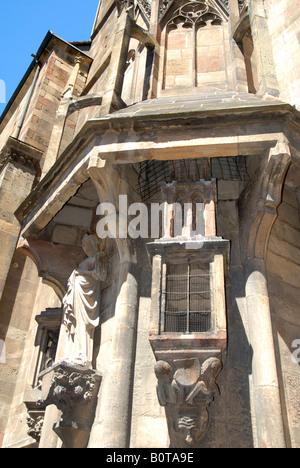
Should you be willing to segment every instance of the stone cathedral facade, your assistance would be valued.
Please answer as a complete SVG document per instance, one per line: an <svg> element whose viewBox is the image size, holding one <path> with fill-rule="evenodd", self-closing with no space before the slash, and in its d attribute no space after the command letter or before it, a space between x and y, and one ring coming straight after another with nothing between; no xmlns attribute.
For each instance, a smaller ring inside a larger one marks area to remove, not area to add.
<svg viewBox="0 0 300 468"><path fill-rule="evenodd" d="M0 119L0 445L4 448L300 448L300 437L300 65L300 5L298 0L101 0L90 40L69 43L49 31Z"/></svg>

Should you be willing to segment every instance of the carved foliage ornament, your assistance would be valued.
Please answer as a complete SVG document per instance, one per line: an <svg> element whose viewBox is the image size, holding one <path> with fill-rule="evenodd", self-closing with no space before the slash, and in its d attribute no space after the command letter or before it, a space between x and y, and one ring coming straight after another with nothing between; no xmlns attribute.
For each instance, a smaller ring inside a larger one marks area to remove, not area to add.
<svg viewBox="0 0 300 468"><path fill-rule="evenodd" d="M96 401L101 379L101 376L89 367L76 364L74 362L65 360L57 363L51 368L41 373L42 385L42 394L38 404L45 406L54 405L62 412L61 420L56 423L53 429L62 440L65 448L85 448L87 444L91 426L94 418Z"/></svg>
<svg viewBox="0 0 300 468"><path fill-rule="evenodd" d="M45 416L40 413L34 414L36 413L29 413L29 415L27 418L27 424L29 428L28 433L28 435L34 439L39 442L41 435L43 425L44 421L44 417Z"/></svg>
<svg viewBox="0 0 300 468"><path fill-rule="evenodd" d="M89 404L92 398L95 387L95 380L93 375L74 371L61 367L59 367L53 375L51 388L48 399L45 403L48 404L54 404L65 414L70 414L77 403L85 404Z"/></svg>
<svg viewBox="0 0 300 468"><path fill-rule="evenodd" d="M180 439L185 442L181 445L194 446L198 442L207 429L209 421L208 407L213 400L217 391L219 390L215 382L222 369L222 362L217 358L213 357L206 360L201 366L199 360L196 358L174 361L173 366L164 361L158 361L155 367L155 373L158 380L157 389L158 398L160 405L166 407L167 415L171 421L171 428ZM175 372L173 368L178 368Z"/></svg>
<svg viewBox="0 0 300 468"><path fill-rule="evenodd" d="M33 171L37 173L39 173L40 170L39 161L27 155L20 153L16 151L12 151L3 158L0 163L0 172L4 169L5 165L10 161L14 162Z"/></svg>

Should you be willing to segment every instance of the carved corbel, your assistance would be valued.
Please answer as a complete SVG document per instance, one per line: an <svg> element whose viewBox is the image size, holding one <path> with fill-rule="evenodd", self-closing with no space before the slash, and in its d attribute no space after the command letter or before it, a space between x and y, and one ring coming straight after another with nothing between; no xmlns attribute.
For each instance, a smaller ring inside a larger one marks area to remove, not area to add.
<svg viewBox="0 0 300 468"><path fill-rule="evenodd" d="M58 362L53 366L40 374L40 378L42 382L42 395L39 404L44 406L55 405L62 413L61 419L53 428L55 432L62 440L65 448L85 448L88 442L91 428L93 423L98 393L102 376L87 366L79 365L67 360Z"/></svg>
<svg viewBox="0 0 300 468"><path fill-rule="evenodd" d="M39 177L41 173L40 166L40 161L43 153L38 149L16 139L12 137L9 137L6 143L0 152L0 173L6 165L10 162L14 164L17 164L31 171L37 177Z"/></svg>
<svg viewBox="0 0 300 468"><path fill-rule="evenodd" d="M30 238L26 239L21 237L16 248L21 252L30 257L36 265L38 270L39 276L43 278L43 282L53 288L61 301L66 293L67 282L72 271L87 257L81 247L72 246L68 246L60 244L55 244L42 240Z"/></svg>
<svg viewBox="0 0 300 468"><path fill-rule="evenodd" d="M215 398L215 394L219 391L216 380L222 369L222 362L217 358L213 357L208 359L201 365L198 358L175 360L171 364L165 361L158 361L155 366L155 373L158 380L157 387L158 398L160 405L166 407L166 411L168 420L171 439L176 445L176 447L195 446L207 430L209 419L208 407Z"/></svg>
<svg viewBox="0 0 300 468"><path fill-rule="evenodd" d="M248 205L252 204L253 217L246 220L246 224L249 225L249 219L251 222L248 234L246 229L247 243L247 257L265 259L268 242L271 230L278 215L277 209L281 202L282 190L284 179L291 163L291 152L287 141L283 138L275 147L270 149L267 161L263 171L258 194L255 199L255 191L253 199L248 201Z"/></svg>
<svg viewBox="0 0 300 468"><path fill-rule="evenodd" d="M27 418L28 431L28 435L34 439L38 442L40 441L42 429L44 421L44 411L37 411L33 412L29 412L29 414Z"/></svg>

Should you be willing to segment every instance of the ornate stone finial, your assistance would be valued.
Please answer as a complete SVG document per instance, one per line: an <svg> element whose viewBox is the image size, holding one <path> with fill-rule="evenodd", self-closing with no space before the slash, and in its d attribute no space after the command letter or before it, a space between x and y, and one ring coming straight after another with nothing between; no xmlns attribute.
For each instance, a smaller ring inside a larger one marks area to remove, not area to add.
<svg viewBox="0 0 300 468"><path fill-rule="evenodd" d="M222 368L222 362L217 358L213 357L208 359L201 365L197 358L177 360L173 361L173 366L178 369L175 372L170 364L164 361L158 361L155 367L155 373L158 380L157 388L157 392L160 405L166 407L167 415L171 421L170 427L174 429L175 435L181 439L181 445L194 446L204 434L208 426L209 420L208 407L214 399L216 392L218 388L215 382Z"/></svg>

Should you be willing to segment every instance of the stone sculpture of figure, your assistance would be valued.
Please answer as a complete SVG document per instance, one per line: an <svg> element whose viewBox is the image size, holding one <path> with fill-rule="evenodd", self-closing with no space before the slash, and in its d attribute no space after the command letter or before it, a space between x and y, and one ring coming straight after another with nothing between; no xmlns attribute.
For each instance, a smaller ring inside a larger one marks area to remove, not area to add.
<svg viewBox="0 0 300 468"><path fill-rule="evenodd" d="M99 251L98 243L93 235L85 235L82 243L83 249L88 257L79 266L72 274L69 279L67 293L63 300L63 306L64 316L63 321L67 334L67 339L64 349L64 355L67 360L80 364L87 365L91 364L93 357L93 347L94 333L95 329L99 324L100 290L101 282L106 280L107 276L107 268L105 258L105 254Z"/></svg>
<svg viewBox="0 0 300 468"><path fill-rule="evenodd" d="M174 360L174 370L169 363L162 361L157 361L155 368L155 373L158 380L157 387L157 392L160 405L166 407L167 415L172 421L169 427L181 438L174 444L178 448L183 438L184 442L181 447L188 446L194 446L205 432L208 426L209 417L207 408L212 401L218 388L215 382L222 368L222 364L220 360L212 357L206 360L201 366L197 358Z"/></svg>

